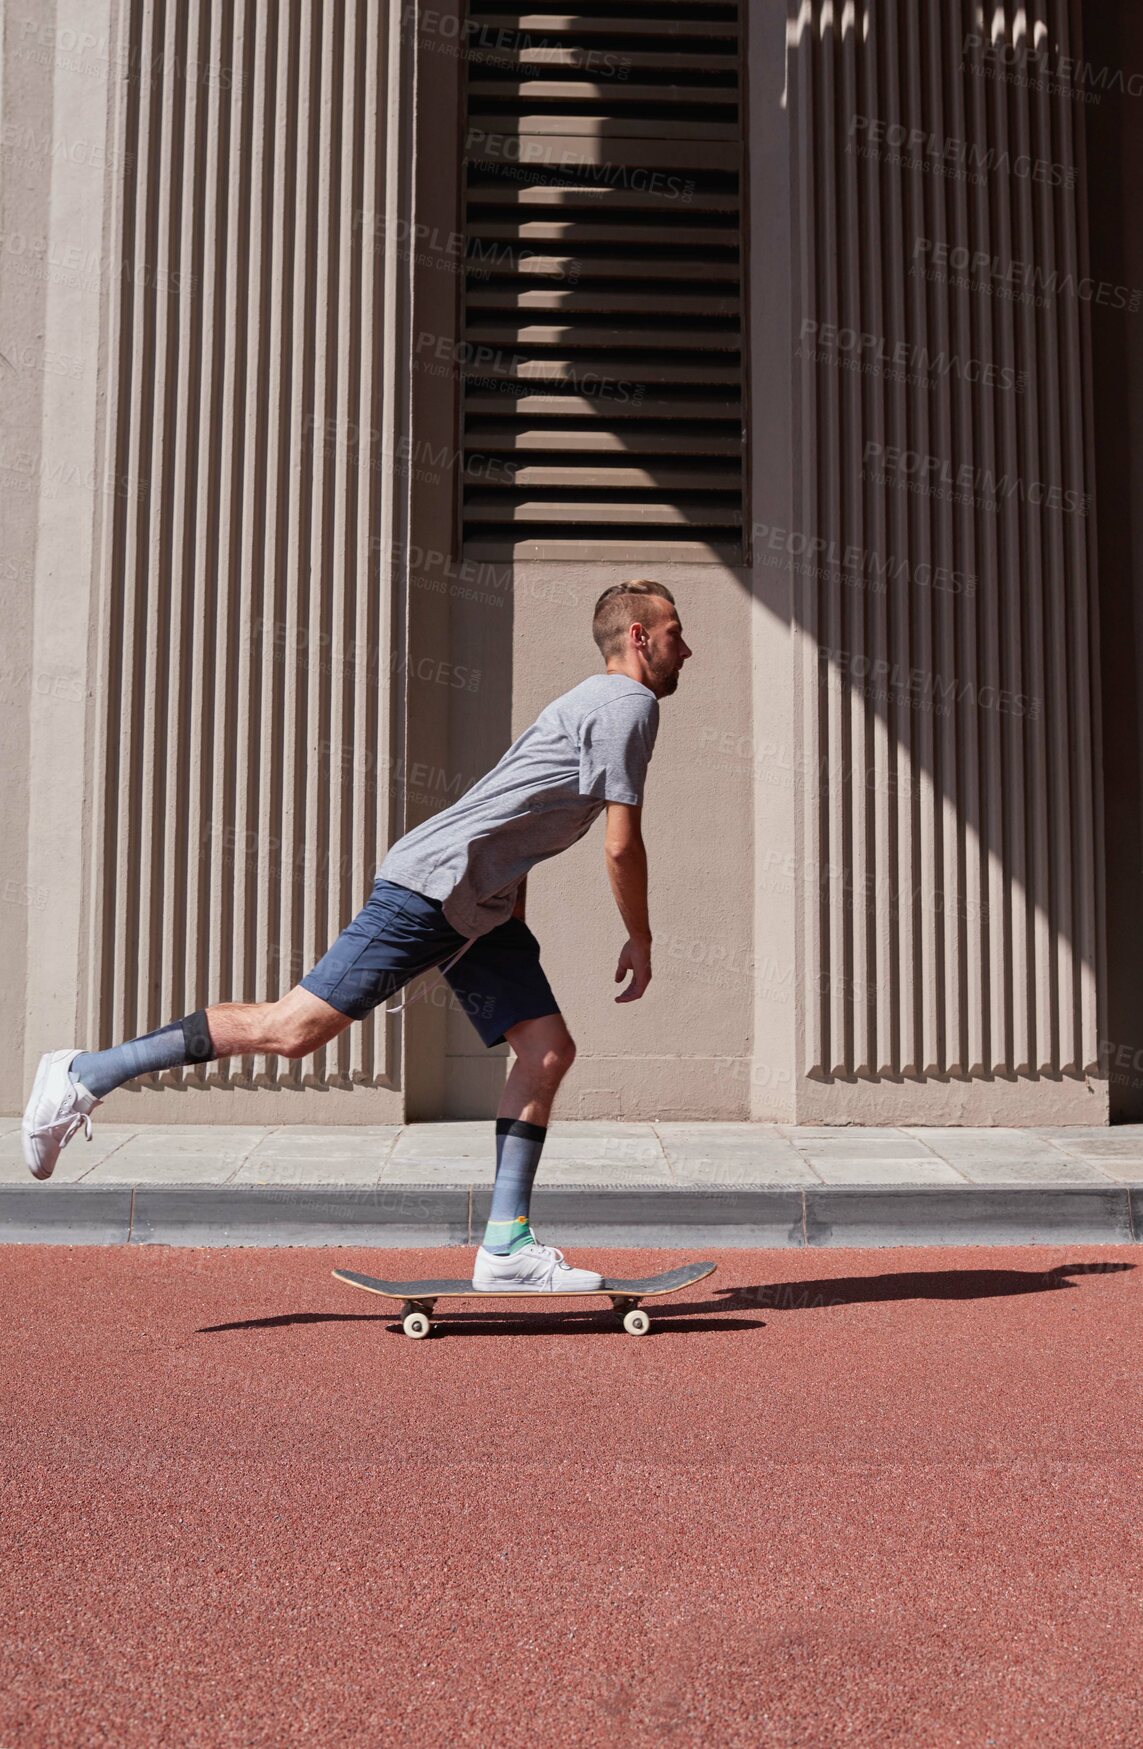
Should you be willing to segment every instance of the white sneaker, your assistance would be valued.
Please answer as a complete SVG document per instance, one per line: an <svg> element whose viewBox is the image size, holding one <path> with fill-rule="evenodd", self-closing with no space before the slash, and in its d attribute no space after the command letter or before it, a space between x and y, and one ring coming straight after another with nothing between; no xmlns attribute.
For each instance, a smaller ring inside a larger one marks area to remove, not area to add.
<svg viewBox="0 0 1143 1749"><path fill-rule="evenodd" d="M22 1129L24 1158L33 1176L42 1181L51 1176L61 1150L81 1126L85 1128L88 1141L93 1138L89 1113L102 1103L79 1082L73 1082L68 1075L69 1064L81 1053L77 1050L61 1050L43 1055L38 1066L31 1095L23 1116Z"/></svg>
<svg viewBox="0 0 1143 1749"><path fill-rule="evenodd" d="M477 1253L472 1281L473 1288L478 1291L571 1293L597 1291L602 1285L602 1276L595 1272L571 1267L558 1249L533 1241L509 1255L502 1256L480 1247Z"/></svg>

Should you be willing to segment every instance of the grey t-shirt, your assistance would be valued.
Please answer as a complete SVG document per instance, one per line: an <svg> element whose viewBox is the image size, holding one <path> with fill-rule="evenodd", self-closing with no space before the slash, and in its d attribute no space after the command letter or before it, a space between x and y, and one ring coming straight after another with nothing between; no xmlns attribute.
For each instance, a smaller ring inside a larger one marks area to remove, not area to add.
<svg viewBox="0 0 1143 1749"><path fill-rule="evenodd" d="M442 902L446 921L466 936L485 934L511 915L520 881L534 864L562 851L581 838L609 801L642 806L646 773L658 729L659 701L649 688L627 676L603 673L591 676L546 706L491 770L454 803L409 832L390 848L376 875Z"/></svg>

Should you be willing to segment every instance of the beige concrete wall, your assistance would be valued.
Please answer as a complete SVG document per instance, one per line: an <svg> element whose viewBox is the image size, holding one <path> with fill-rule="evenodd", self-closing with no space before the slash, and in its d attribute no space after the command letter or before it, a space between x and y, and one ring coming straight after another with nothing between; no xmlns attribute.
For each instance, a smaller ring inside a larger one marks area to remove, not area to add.
<svg viewBox="0 0 1143 1749"><path fill-rule="evenodd" d="M23 1109L27 1061L47 1046L75 1039L84 950L82 917L84 826L90 804L85 719L96 684L88 642L90 588L100 521L121 485L102 464L99 442L101 402L100 302L105 244L104 190L117 169L107 141L111 8L60 1L59 5L7 7L3 30L3 161L0 170L0 350L4 355L3 506L4 746L2 951L5 974L0 992L4 1036L24 1047L6 1052L0 1071L5 1109Z"/></svg>
<svg viewBox="0 0 1143 1749"><path fill-rule="evenodd" d="M958 458L965 429L980 437L982 401L912 400L796 356L801 322L853 318L891 334L894 309L956 342L968 307L907 282L892 211L875 203L869 179L831 180L814 116L837 78L880 28L873 8L801 7L788 43L782 18L751 15L751 564L457 566L455 380L444 358L459 333L456 267L408 246L412 215L448 238L458 221L457 61L435 46L401 47L366 0L344 12L362 47L334 73L339 37L333 10L285 7L279 35L250 0L197 36L198 6L176 9L161 76L136 95L111 69L151 40L147 9L134 45L118 6L61 3L5 25L1 350L17 369L6 380L4 841L0 1013L19 1050L0 1061L4 1110L17 1111L42 1048L109 1042L216 998L271 995L295 979L360 903L386 841L478 778L547 701L599 667L589 617L600 589L631 574L661 575L675 592L694 657L664 709L646 800L656 975L641 1004L616 1006L613 972L623 933L602 866L602 826L529 880L528 915L580 1049L558 1115L864 1122L1105 1122L1099 1065L1099 762L1091 531L1048 518L1004 524L1004 540L859 487L863 442L897 436ZM401 1020L364 1028L304 1066L251 1062L112 1097L108 1116L170 1122L363 1121L491 1114L507 1067L429 980ZM980 689L1003 660L1063 710L1020 725L962 706L946 732L854 683L854 658L891 659L921 639L923 661ZM1062 377L1043 358L1036 402L986 410L994 438L1047 432L1044 477L1086 490L1084 333L1065 307L1050 334ZM783 533L931 558L974 550L972 603L864 594L792 562ZM1082 247L1082 204L1061 199L1056 259ZM1014 251L1026 245L1032 209L1003 208ZM33 271L12 237L32 238L58 265ZM95 35L97 48L77 55L52 30ZM886 880L919 895L907 912L884 898ZM981 209L951 205L948 224L982 223ZM169 272L181 262L198 281L174 296ZM107 275L125 236L133 272ZM379 432L381 469L353 428Z"/></svg>
<svg viewBox="0 0 1143 1749"><path fill-rule="evenodd" d="M750 604L742 577L715 565L659 565L652 570L675 594L692 656L673 696L664 699L643 809L654 947L652 984L640 1003L616 1004L615 968L626 934L609 886L603 856L603 818L571 850L536 867L528 880L527 920L541 941L546 970L578 1047L577 1059L561 1092L558 1111L566 1117L747 1117L750 1057L752 830L749 783L742 768L714 768L709 749L722 735L736 736L750 715ZM502 608L457 600L456 622L466 628L462 647L499 676L494 643L511 633L512 723L500 726L501 713L477 694L455 706L454 756L460 766L478 748L490 764L547 703L604 665L589 633L594 602L603 588L632 574L630 568L592 563L503 567L487 563L457 589L492 595L496 577L511 581ZM463 1013L454 1012L448 1022L449 1116L493 1110L507 1047L487 1054Z"/></svg>
<svg viewBox="0 0 1143 1749"><path fill-rule="evenodd" d="M12 548L24 718L12 738L25 779L23 847L27 968L22 1060L6 1098L17 1109L39 1051L75 1041L91 1047L134 1035L213 1000L271 998L295 983L361 903L390 835L400 779L392 726L403 718L404 667L395 641L388 555L403 536L409 472L400 460L410 254L386 244L408 224L412 53L381 8L170 8L163 26L152 8L58 6L37 11L35 31L7 13L5 229L42 236L48 261L88 263L90 269L9 288L16 349L38 390L19 402L18 537ZM369 1021L304 1065L252 1058L118 1092L105 1108L112 1119L380 1121L404 1111L394 1072L395 1022Z"/></svg>

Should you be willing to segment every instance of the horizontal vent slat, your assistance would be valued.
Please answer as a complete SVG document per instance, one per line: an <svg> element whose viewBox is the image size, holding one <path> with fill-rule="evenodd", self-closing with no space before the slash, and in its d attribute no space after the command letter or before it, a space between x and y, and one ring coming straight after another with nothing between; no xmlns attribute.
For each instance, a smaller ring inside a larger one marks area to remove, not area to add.
<svg viewBox="0 0 1143 1749"><path fill-rule="evenodd" d="M469 163L504 165L517 172L527 169L606 169L612 171L658 169L737 172L741 152L737 142L690 137L694 132L681 122L671 129L676 138L631 138L630 124L585 118L565 118L569 125L563 131L532 129L507 130L499 118L481 120L475 116L465 130L464 153ZM576 123L583 121L582 131L576 131Z"/></svg>
<svg viewBox="0 0 1143 1749"><path fill-rule="evenodd" d="M562 113L546 116L532 113L519 117L519 127L506 133L501 115L474 112L468 121L472 136L540 141L566 151L571 140L577 153L582 150L582 138L639 141L619 155L612 145L604 160L610 162L617 156L623 161L665 163L692 162L694 154L685 148L690 142L735 141L738 129L734 123L701 121L683 115L674 120L628 116L614 113L608 104L595 115ZM736 154L728 153L722 157L707 157L701 161L718 167L734 165ZM470 155L479 161L482 153L478 150ZM670 127L670 139L664 139L664 131Z"/></svg>
<svg viewBox="0 0 1143 1749"><path fill-rule="evenodd" d="M613 403L606 405L587 396L523 393L510 403L516 418L523 420L546 416L565 418L578 414L598 421L624 418L668 420L727 420L740 417L740 403L735 398L686 400L679 394L669 398L643 394L637 404L628 405ZM466 407L471 414L504 412L506 397L503 392L484 392L473 390L466 396ZM663 431L664 440L671 435Z"/></svg>
<svg viewBox="0 0 1143 1749"><path fill-rule="evenodd" d="M629 437L626 432L602 432L564 427L540 430L530 429L502 432L473 423L465 435L465 447L480 453L518 453L522 451L552 450L631 455L632 451L682 453L698 455L738 455L741 437L737 431L723 437L708 431L697 433L664 429Z"/></svg>
<svg viewBox="0 0 1143 1749"><path fill-rule="evenodd" d="M548 325L537 323L517 324L507 317L501 325L480 324L465 328L464 341L470 344L514 347L571 346L579 345L624 350L632 348L678 348L722 350L736 350L740 342L737 333L700 330L696 327L665 328L651 323L647 327L627 326Z"/></svg>
<svg viewBox="0 0 1143 1749"><path fill-rule="evenodd" d="M699 315L738 316L740 300L713 292L690 295L612 291L593 293L555 288L547 289L532 288L503 294L495 290L483 291L470 290L467 297L468 307L482 310L498 308L525 312L534 310L573 314L577 313L643 312L648 315Z"/></svg>
<svg viewBox="0 0 1143 1749"><path fill-rule="evenodd" d="M696 190L687 196L684 215L679 194L660 188L596 187L557 185L518 187L508 184L497 187L470 187L470 201L476 205L533 207L538 206L565 207L573 205L594 217L601 208L618 213L624 209L639 208L669 210L676 222L689 215L710 212L739 212L739 198L736 190Z"/></svg>
<svg viewBox="0 0 1143 1749"><path fill-rule="evenodd" d="M737 507L717 505L706 499L685 500L678 498L648 503L632 500L606 499L584 502L521 500L514 502L490 501L473 496L467 508L468 517L477 522L536 522L582 524L607 523L677 525L711 525L738 527L741 519Z"/></svg>
<svg viewBox="0 0 1143 1749"><path fill-rule="evenodd" d="M737 280L738 264L696 259L684 260L677 254L666 260L632 257L612 257L599 259L593 256L573 255L558 256L524 252L517 253L511 261L512 269L523 279L548 277L561 281L584 279L686 280L707 279L723 282ZM483 251L469 256L468 267L473 276L490 277L502 271L504 257L497 252Z"/></svg>
<svg viewBox="0 0 1143 1749"><path fill-rule="evenodd" d="M479 241L518 240L525 243L556 242L572 246L583 246L600 242L619 247L627 242L626 234L616 225L560 219L546 220L521 218L502 222L488 220L475 222L468 227L468 237ZM723 227L669 227L640 223L639 240L644 245L673 245L679 250L708 250L715 247L738 247L739 231Z"/></svg>
<svg viewBox="0 0 1143 1749"><path fill-rule="evenodd" d="M511 489L557 487L588 491L602 487L614 491L683 489L701 484L708 490L735 491L741 482L735 471L720 467L697 476L693 467L661 462L652 468L611 465L594 467L557 464L525 464L514 467ZM486 458L474 456L464 469L468 477L487 486L501 484L494 475L490 476Z"/></svg>
<svg viewBox="0 0 1143 1749"><path fill-rule="evenodd" d="M481 47L484 68L501 72L528 68L554 66L596 71L590 52L582 47L544 45L501 48L491 45ZM727 53L694 53L677 50L662 51L629 50L624 47L621 64L628 70L628 75L660 70L683 73L712 71L721 74L734 69L734 63ZM484 88L478 79L482 67L474 64L472 88L476 93Z"/></svg>
<svg viewBox="0 0 1143 1749"><path fill-rule="evenodd" d="M527 34L573 35L578 37L613 36L668 38L697 36L706 39L724 38L729 48L737 44L738 25L734 22L692 16L679 18L641 18L629 16L616 16L527 13L480 16L480 28L493 37L502 32L516 31Z"/></svg>
<svg viewBox="0 0 1143 1749"><path fill-rule="evenodd" d="M644 103L654 106L665 104L707 105L737 101L736 89L719 87L702 81L691 84L665 83L659 85L565 80L492 79L473 84L481 99L516 99L530 104L534 101L593 103L602 114L612 113L620 105Z"/></svg>
<svg viewBox="0 0 1143 1749"><path fill-rule="evenodd" d="M636 392L646 384L739 385L742 378L739 364L723 364L712 358L698 357L694 361L664 360L644 358L625 360L621 357L584 354L575 359L526 359L502 355L493 350L491 357L476 356L462 366L464 377L477 383L491 381L516 382L541 381L557 383L566 382L610 398L606 385L619 383ZM603 378L602 385L584 379Z"/></svg>

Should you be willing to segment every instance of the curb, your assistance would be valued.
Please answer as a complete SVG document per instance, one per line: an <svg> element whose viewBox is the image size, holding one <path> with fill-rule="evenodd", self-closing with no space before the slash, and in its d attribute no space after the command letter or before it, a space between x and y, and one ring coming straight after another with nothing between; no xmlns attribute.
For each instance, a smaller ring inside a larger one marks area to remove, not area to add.
<svg viewBox="0 0 1143 1749"><path fill-rule="evenodd" d="M769 1248L1143 1243L1143 1187L864 1186L738 1189L605 1189L562 1185L536 1189L532 1203L537 1222L564 1244L673 1248L682 1246ZM0 1244L162 1244L180 1246L306 1246L439 1247L477 1244L486 1218L491 1188L436 1183L365 1186L0 1186Z"/></svg>

